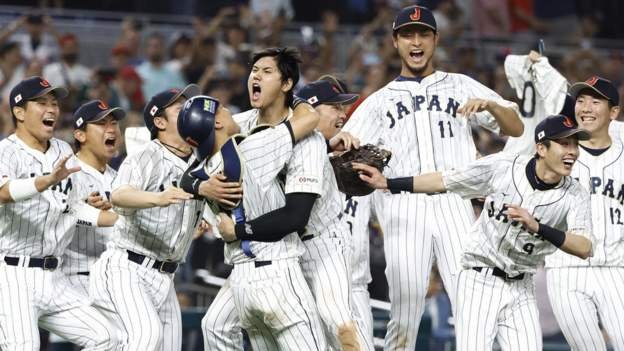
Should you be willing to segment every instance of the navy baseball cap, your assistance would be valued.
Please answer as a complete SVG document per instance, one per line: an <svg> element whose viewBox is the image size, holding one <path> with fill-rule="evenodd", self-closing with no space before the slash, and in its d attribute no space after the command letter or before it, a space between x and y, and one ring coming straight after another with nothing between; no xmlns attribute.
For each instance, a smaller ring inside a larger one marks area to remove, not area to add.
<svg viewBox="0 0 624 351"><path fill-rule="evenodd" d="M100 100L92 100L82 105L74 112L74 128L79 129L84 128L86 124L96 122L104 118L109 115L112 115L117 120L122 120L125 116L125 111L119 107L112 108L104 102Z"/></svg>
<svg viewBox="0 0 624 351"><path fill-rule="evenodd" d="M535 128L535 142L540 143L546 140L554 140L571 136L576 135L578 140L588 140L590 137L590 133L586 130L577 128L573 118L562 115L552 115L541 121Z"/></svg>
<svg viewBox="0 0 624 351"><path fill-rule="evenodd" d="M14 106L22 106L27 101L36 99L49 93L53 93L57 99L65 98L68 94L67 88L59 87L54 87L46 80L38 76L34 76L25 79L13 87L10 93L10 104L11 112Z"/></svg>
<svg viewBox="0 0 624 351"><path fill-rule="evenodd" d="M394 20L392 28L393 32L395 32L402 27L409 25L421 25L427 27L431 29L435 32L437 32L437 24L435 18L433 14L428 8L416 5L403 8L396 16Z"/></svg>
<svg viewBox="0 0 624 351"><path fill-rule="evenodd" d="M360 95L354 94L345 94L341 92L339 88L335 86L328 81L324 80L319 80L306 85L299 90L296 95L305 100L314 107L323 104L346 104L355 102Z"/></svg>
<svg viewBox="0 0 624 351"><path fill-rule="evenodd" d="M618 91L611 81L601 77L597 76L593 76L584 82L578 82L572 85L569 90L569 93L576 99L581 91L585 89L589 89L594 91L604 98L608 100L615 106L619 106L619 96Z"/></svg>
<svg viewBox="0 0 624 351"><path fill-rule="evenodd" d="M157 130L153 122L154 117L159 116L164 112L164 110L182 96L188 99L198 95L202 92L198 85L194 84L189 84L182 90L175 88L163 91L153 96L146 105L143 112L144 120L146 126L150 132L153 139L156 138Z"/></svg>

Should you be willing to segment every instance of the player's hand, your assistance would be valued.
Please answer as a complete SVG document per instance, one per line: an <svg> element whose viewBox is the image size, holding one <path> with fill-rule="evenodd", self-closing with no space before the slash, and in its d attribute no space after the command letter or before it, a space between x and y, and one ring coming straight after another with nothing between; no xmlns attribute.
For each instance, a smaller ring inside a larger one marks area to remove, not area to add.
<svg viewBox="0 0 624 351"><path fill-rule="evenodd" d="M538 62L541 57L542 57L537 51L531 50L528 56L529 60L533 63L534 63Z"/></svg>
<svg viewBox="0 0 624 351"><path fill-rule="evenodd" d="M539 228L539 224L531 214L525 209L517 205L513 204L507 204L508 209L505 214L507 215L510 220L519 222L529 231L533 233L537 232Z"/></svg>
<svg viewBox="0 0 624 351"><path fill-rule="evenodd" d="M353 162L352 167L359 172L359 177L370 186L377 189L387 189L387 180L385 177L377 168L369 166L365 164Z"/></svg>
<svg viewBox="0 0 624 351"><path fill-rule="evenodd" d="M193 241L201 237L207 232L211 230L211 226L206 220L202 219L201 219L200 223L195 230L193 237Z"/></svg>
<svg viewBox="0 0 624 351"><path fill-rule="evenodd" d="M73 167L67 168L66 164L69 159L72 156L70 155L63 157L53 170L50 175L51 179L51 183L50 186L54 185L60 182L68 177L73 173L77 172L81 170L80 166Z"/></svg>
<svg viewBox="0 0 624 351"><path fill-rule="evenodd" d="M229 207L234 207L237 201L241 199L243 191L241 183L235 182L226 182L227 178L221 174L215 176L211 176L208 180L201 182L198 191L199 195L205 198L217 201L218 202Z"/></svg>
<svg viewBox="0 0 624 351"><path fill-rule="evenodd" d="M158 194L158 198L157 205L160 207L164 207L168 206L172 204L179 204L186 200L192 199L193 195L186 192L180 188L176 187L170 187Z"/></svg>
<svg viewBox="0 0 624 351"><path fill-rule="evenodd" d="M350 148L359 149L360 143L359 139L351 134L347 132L340 132L329 140L329 146L332 151L347 151L352 149Z"/></svg>
<svg viewBox="0 0 624 351"><path fill-rule="evenodd" d="M232 242L237 240L235 232L235 226L234 222L230 216L222 212L218 214L219 221L218 222L218 229L221 236L226 243Z"/></svg>
<svg viewBox="0 0 624 351"><path fill-rule="evenodd" d="M110 210L112 208L112 204L101 196L99 192L94 192L90 193L87 199L87 204L93 207L101 210L106 211Z"/></svg>
<svg viewBox="0 0 624 351"><path fill-rule="evenodd" d="M469 99L466 103L459 108L457 112L468 118L472 117L475 114L487 110L491 101L483 99Z"/></svg>

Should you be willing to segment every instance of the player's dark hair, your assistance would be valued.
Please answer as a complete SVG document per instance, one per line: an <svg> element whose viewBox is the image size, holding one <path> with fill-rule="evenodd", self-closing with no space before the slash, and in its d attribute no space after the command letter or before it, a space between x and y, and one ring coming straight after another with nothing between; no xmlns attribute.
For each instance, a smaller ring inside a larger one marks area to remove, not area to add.
<svg viewBox="0 0 624 351"><path fill-rule="evenodd" d="M275 47L273 48L268 48L253 54L251 64L253 65L259 60L265 57L272 57L276 60L276 65L281 75L281 79L282 83L286 83L290 78L292 81L292 86L290 90L286 92L286 96L285 103L287 107L292 105L294 89L298 82L300 76L299 65L302 61L299 53L297 49L290 47L279 48Z"/></svg>

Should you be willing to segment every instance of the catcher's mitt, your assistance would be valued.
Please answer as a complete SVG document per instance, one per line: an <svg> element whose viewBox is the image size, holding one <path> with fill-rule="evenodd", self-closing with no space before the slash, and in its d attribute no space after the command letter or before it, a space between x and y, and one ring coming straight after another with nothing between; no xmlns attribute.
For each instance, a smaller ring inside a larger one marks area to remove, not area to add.
<svg viewBox="0 0 624 351"><path fill-rule="evenodd" d="M371 187L366 183L360 179L357 171L353 169L351 163L354 162L365 164L376 168L383 172L384 167L387 165L391 157L391 152L377 147L371 144L361 146L359 149L353 149L349 151L345 152L340 155L331 157L330 161L334 171L338 185L339 190L347 195L356 196L363 196L372 193L375 189Z"/></svg>

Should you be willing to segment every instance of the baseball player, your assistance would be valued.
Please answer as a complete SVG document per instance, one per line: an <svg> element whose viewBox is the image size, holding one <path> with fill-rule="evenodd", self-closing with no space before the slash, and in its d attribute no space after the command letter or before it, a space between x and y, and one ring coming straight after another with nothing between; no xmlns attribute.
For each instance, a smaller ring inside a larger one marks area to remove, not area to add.
<svg viewBox="0 0 624 351"><path fill-rule="evenodd" d="M371 209L369 196L354 197L342 194L343 206L342 216L348 225L350 237L349 241L352 249L351 256L352 286L352 309L363 333L364 349L374 350L373 337L373 319L368 288L368 284L373 280L370 272L369 239L369 231L368 227ZM308 84L297 92L297 96L309 102L317 111L321 118L319 123L318 130L328 142L339 133L346 119L345 104L350 104L359 97L355 94L347 94L335 78L330 77ZM359 141L355 140L355 147L359 146Z"/></svg>
<svg viewBox="0 0 624 351"><path fill-rule="evenodd" d="M360 138L360 143L379 145L392 152L393 156L389 163L387 175L394 176L440 171L467 166L477 155L471 132L471 122L511 136L521 136L523 128L514 103L504 100L493 91L465 75L436 71L433 66L433 57L439 38L433 13L425 7L411 6L400 10L393 23L393 43L399 54L402 64L401 75L367 98L352 114L342 130ZM459 259L463 247L459 236L475 221L471 204L456 194L425 195L421 194L394 194L375 192L372 197L384 236L384 248L387 265L386 270L391 304L390 319L385 340L385 350L414 350L434 255L445 286L454 304L455 280L459 271Z"/></svg>
<svg viewBox="0 0 624 351"><path fill-rule="evenodd" d="M40 350L38 326L55 333L86 350L117 350L118 337L104 316L94 308L86 305L79 292L75 290L59 267L62 261L61 257L72 238L73 228L77 222L86 225L111 226L118 217L113 213L100 211L77 200L77 195L70 176L80 171L80 167L68 167L67 163L72 154L71 147L66 143L53 137L53 131L59 116L59 99L68 95L65 89L51 86L48 82L40 77L30 77L17 84L10 92L10 105L16 132L0 142L0 312L0 350Z"/></svg>
<svg viewBox="0 0 624 351"><path fill-rule="evenodd" d="M515 155L520 154L530 155L535 154L532 139L536 125L548 116L560 113L572 116L562 111L566 99L568 83L566 79L554 68L550 65L548 58L531 49L529 55L509 55L505 58L504 67L506 76L511 86L515 91L520 102L519 109L524 127L524 131L521 137L509 137L503 150Z"/></svg>
<svg viewBox="0 0 624 351"><path fill-rule="evenodd" d="M581 260L559 252L546 259L548 293L555 316L568 342L573 350L607 350L599 324L600 320L616 350L624 350L624 301L621 297L624 286L624 220L622 216L624 210L624 161L622 140L609 134L610 125L620 112L618 89L609 81L600 77L592 77L586 81L573 84L569 91L575 99L575 114L579 126L591 132L591 138L580 142L580 153L571 175L586 187L590 194L590 199L585 204L590 209L593 222L595 242L594 255L588 260Z"/></svg>
<svg viewBox="0 0 624 351"><path fill-rule="evenodd" d="M90 293L94 306L106 311L123 327L127 337L126 350L180 350L182 342L181 314L173 283L173 275L185 257L202 212L202 203L178 187L180 177L193 160L191 148L178 134L177 123L178 113L186 99L199 94L199 88L195 85L190 85L181 90L175 89L167 90L153 96L144 109L144 119L153 139L144 149L129 156L124 160L113 182L111 200L115 210L120 215L106 250L91 268Z"/></svg>
<svg viewBox="0 0 624 351"><path fill-rule="evenodd" d="M570 174L578 155L578 140L589 139L589 132L576 128L571 118L556 114L545 119L537 125L535 131L536 153L534 157L501 153L485 157L461 169L429 173L411 177L386 179L377 169L363 164L354 164L354 169L362 172L361 178L377 189L389 189L392 193L407 191L420 193L453 192L465 198L485 197L485 207L477 221L471 228L462 259L463 270L459 274L456 294L456 326L457 350L491 350L496 337L503 350L542 350L542 340L532 276L545 257L558 249L586 260L592 254L591 227L591 215L588 207L589 193Z"/></svg>
<svg viewBox="0 0 624 351"><path fill-rule="evenodd" d="M255 235L255 240L273 240L269 238L259 238L266 234L277 238L294 230L300 233L306 250L301 259L302 270L316 300L319 312L329 344L333 349L354 350L361 350L364 334L352 311L350 255L351 249L348 224L341 217L342 202L333 171L327 156L327 145L322 133L314 132L296 145L293 150L293 154L285 169L284 178L286 202L283 207L249 223ZM254 57L254 65L249 80L250 90L260 87L259 99L263 98L264 87L270 75L264 72L265 67L279 68L280 55L270 49L260 53ZM273 125L281 121L274 116L261 116L256 111L252 110L234 117L244 133L259 125L266 124ZM328 141L329 145L343 149L353 144L350 136L343 133ZM353 101L357 96L340 94L337 101ZM316 103L320 96L313 99L308 99L308 103ZM324 82L324 86L332 90L330 83ZM276 223L280 225L279 231L274 229ZM263 232L260 228L268 229Z"/></svg>
<svg viewBox="0 0 624 351"><path fill-rule="evenodd" d="M116 175L116 171L107 164L115 156L121 137L121 132L117 122L125 117L125 112L119 107L111 108L104 102L100 100L92 100L80 106L74 114L74 133L77 161L82 171L72 175L72 180L81 200L103 210L109 210L113 207L110 203L112 181ZM112 228L99 228L76 226L76 232L64 255L62 268L76 289L88 296L90 268L100 256L106 247L106 242L112 233Z"/></svg>
<svg viewBox="0 0 624 351"><path fill-rule="evenodd" d="M116 171L107 164L115 155L121 135L118 121L125 117L125 112L119 108L111 108L101 100L92 100L80 106L74 114L74 133L76 153L74 160L82 170L71 175L72 184L80 200L102 210L111 210L110 202L111 185ZM88 300L89 274L91 266L105 249L106 240L110 235L112 228L98 228L76 225L74 235L62 258L63 264L61 268L76 291L80 292L86 302ZM55 334L51 334L49 339L51 343L61 343L65 341Z"/></svg>
<svg viewBox="0 0 624 351"><path fill-rule="evenodd" d="M229 217L221 213L218 229L226 242L225 255L226 261L235 267L219 295L229 295L233 302L238 327L244 328L248 334L254 350L325 350L325 342L313 299L298 262L304 250L296 231L274 243L249 241L249 237L253 238L254 220L284 204L284 193L276 176L290 158L294 143L313 130L318 122L318 117L311 108L302 103L299 109L304 113L299 116L296 108L292 119L275 127L253 132L246 137L235 135L239 130L229 111L211 97L199 96L188 101L180 113L179 130L183 137L196 147L200 159L206 159L199 167L211 176L221 172L229 179L242 180L244 194L243 199L232 211L239 224L252 227L247 232L248 238L241 240L234 234L234 224ZM294 85L289 78L287 85Z"/></svg>

